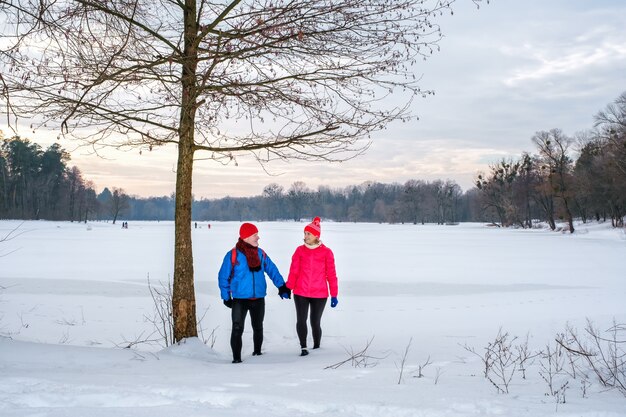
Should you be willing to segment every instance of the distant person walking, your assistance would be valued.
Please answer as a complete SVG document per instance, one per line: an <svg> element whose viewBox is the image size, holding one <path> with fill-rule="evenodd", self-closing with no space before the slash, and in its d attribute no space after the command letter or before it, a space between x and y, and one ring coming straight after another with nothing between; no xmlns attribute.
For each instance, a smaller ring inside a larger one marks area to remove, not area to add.
<svg viewBox="0 0 626 417"><path fill-rule="evenodd" d="M334 255L330 248L324 245L320 240L321 232L320 218L316 216L313 222L304 227L304 244L297 247L293 255L286 286L293 291L296 311L296 327L301 349L301 357L309 354L307 347L307 318L310 309L310 317L313 342L313 349L319 349L322 335L321 318L330 292L332 309L338 305L338 281L336 273Z"/></svg>
<svg viewBox="0 0 626 417"><path fill-rule="evenodd" d="M218 281L222 299L225 306L231 309L232 326L230 342L233 356L233 363L241 363L242 338L246 316L249 311L253 333L253 356L262 355L263 331L263 323L265 311L265 299L267 287L265 276L266 273L278 289L279 296L284 299L291 298L291 292L286 286L283 278L276 266L262 249L258 245L259 237L257 227L251 223L243 223L240 228L238 240L234 248L226 254L218 274Z"/></svg>

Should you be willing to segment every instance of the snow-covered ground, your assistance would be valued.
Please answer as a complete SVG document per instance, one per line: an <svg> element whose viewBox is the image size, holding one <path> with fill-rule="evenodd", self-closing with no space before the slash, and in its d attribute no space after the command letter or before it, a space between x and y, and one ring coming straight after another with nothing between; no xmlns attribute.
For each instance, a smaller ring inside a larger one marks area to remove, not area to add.
<svg viewBox="0 0 626 417"><path fill-rule="evenodd" d="M173 267L173 224L169 222L131 222L127 230L121 224L0 221L0 240L18 226L16 238L0 243L0 416L118 417L221 416L392 416L396 417L519 416L626 417L626 397L615 390L605 390L591 374L587 384L563 374L558 381L569 381L564 403L558 403L540 374L542 361L539 356L528 367L525 379L516 371L505 395L484 378L482 360L467 348L482 354L500 331L519 338L511 346L521 346L526 338L533 353L545 349L568 324L582 332L588 318L603 331L615 322L626 324L626 234L607 225L579 225L574 235L538 230L503 230L470 223L457 226L322 223L322 239L335 253L340 282L339 306L324 312L322 348L300 358L292 300L281 300L271 286L266 305L264 355L253 357L249 321L244 336L243 364L231 364L229 310L220 303L216 275L222 258L235 243L240 223L199 223L193 234L197 305L202 329L200 337L166 349L157 344L139 343L131 349L122 348L134 342L158 338L153 332L154 304L148 289L148 278L154 288L169 280ZM294 248L301 243L304 223L258 223L263 248L286 276ZM365 349L366 360L350 361L351 354Z"/></svg>

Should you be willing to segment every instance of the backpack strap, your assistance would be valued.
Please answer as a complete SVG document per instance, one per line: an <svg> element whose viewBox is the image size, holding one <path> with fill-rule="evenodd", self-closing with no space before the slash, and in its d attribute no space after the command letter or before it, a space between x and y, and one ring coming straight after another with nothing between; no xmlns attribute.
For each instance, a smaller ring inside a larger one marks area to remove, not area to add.
<svg viewBox="0 0 626 417"><path fill-rule="evenodd" d="M237 263L237 252L236 248L233 248L231 251L231 271L229 277L229 282L231 281L234 275L234 270L235 266Z"/></svg>

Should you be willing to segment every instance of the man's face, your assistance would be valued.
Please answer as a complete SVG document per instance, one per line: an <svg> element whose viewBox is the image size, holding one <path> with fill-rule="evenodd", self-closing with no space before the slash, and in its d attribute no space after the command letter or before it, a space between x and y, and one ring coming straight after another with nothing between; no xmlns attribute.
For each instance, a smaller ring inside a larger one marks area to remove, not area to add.
<svg viewBox="0 0 626 417"><path fill-rule="evenodd" d="M245 242L255 247L258 247L258 242L260 238L258 234L259 233L256 233L242 240Z"/></svg>

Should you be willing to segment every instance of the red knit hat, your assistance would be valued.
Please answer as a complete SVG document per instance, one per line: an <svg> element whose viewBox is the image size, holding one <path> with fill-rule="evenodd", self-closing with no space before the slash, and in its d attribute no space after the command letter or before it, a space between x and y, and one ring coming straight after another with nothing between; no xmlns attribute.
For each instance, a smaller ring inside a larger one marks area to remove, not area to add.
<svg viewBox="0 0 626 417"><path fill-rule="evenodd" d="M259 232L257 228L254 224L250 223L243 223L240 228L239 235L241 239L245 239Z"/></svg>
<svg viewBox="0 0 626 417"><path fill-rule="evenodd" d="M321 234L321 228L320 221L321 221L319 217L315 217L312 222L306 226L305 225L304 231L312 234L319 238Z"/></svg>

